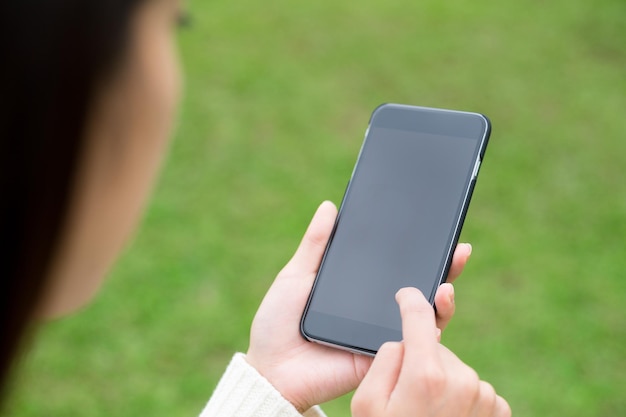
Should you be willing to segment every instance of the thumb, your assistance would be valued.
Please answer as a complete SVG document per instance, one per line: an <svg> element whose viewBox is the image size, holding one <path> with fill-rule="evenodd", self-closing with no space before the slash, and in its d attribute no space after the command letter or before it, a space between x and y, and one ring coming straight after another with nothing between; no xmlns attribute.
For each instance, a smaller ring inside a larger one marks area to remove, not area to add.
<svg viewBox="0 0 626 417"><path fill-rule="evenodd" d="M308 273L316 273L323 255L337 216L337 209L333 203L329 201L324 201L318 208L311 221L303 237L299 246L294 255L285 267L283 271L289 273L293 271L299 274Z"/></svg>

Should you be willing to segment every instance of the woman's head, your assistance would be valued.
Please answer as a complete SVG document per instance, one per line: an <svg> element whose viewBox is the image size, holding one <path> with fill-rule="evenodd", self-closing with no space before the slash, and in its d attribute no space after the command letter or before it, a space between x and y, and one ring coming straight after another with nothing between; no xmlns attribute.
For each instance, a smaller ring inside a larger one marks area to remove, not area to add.
<svg viewBox="0 0 626 417"><path fill-rule="evenodd" d="M107 270L136 224L167 146L178 94L178 73L172 36L180 5L177 0L117 0L95 1L73 0L15 0L0 4L0 52L4 61L0 68L0 220L2 288L1 294L2 350L0 357L0 382L4 379L25 328L38 316L57 316L81 306L96 292Z"/></svg>

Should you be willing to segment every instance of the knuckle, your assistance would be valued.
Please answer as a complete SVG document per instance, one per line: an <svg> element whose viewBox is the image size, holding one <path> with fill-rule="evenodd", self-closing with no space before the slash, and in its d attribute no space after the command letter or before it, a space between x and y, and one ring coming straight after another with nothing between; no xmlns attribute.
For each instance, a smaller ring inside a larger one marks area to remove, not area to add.
<svg viewBox="0 0 626 417"><path fill-rule="evenodd" d="M385 342L379 349L377 355L392 355L401 354L403 351L402 343L400 342Z"/></svg>
<svg viewBox="0 0 626 417"><path fill-rule="evenodd" d="M512 411L508 402L498 395L496 399L498 410L498 414L495 415L499 416L506 417L511 417L512 415Z"/></svg>
<svg viewBox="0 0 626 417"><path fill-rule="evenodd" d="M487 409L493 410L496 405L496 394L495 390L491 384L484 381L480 381L480 396L478 400L481 406L485 407Z"/></svg>
<svg viewBox="0 0 626 417"><path fill-rule="evenodd" d="M314 248L320 248L325 247L326 240L324 235L318 234L312 234L306 236L306 240L308 244L312 246Z"/></svg>
<svg viewBox="0 0 626 417"><path fill-rule="evenodd" d="M419 375L419 380L420 386L424 392L426 398L435 398L442 397L445 393L449 384L449 382L446 373L441 368L434 366L429 366L424 368L423 368Z"/></svg>
<svg viewBox="0 0 626 417"><path fill-rule="evenodd" d="M471 368L467 367L465 371L460 378L456 380L457 384L457 394L459 401L465 404L476 404L480 399L480 389L481 391L480 381L476 372Z"/></svg>
<svg viewBox="0 0 626 417"><path fill-rule="evenodd" d="M496 397L496 392L494 388L490 383L485 381L480 381L481 387L481 391L482 395L491 401L494 401Z"/></svg>
<svg viewBox="0 0 626 417"><path fill-rule="evenodd" d="M351 404L351 412L353 416L369 416L373 409L373 403L371 395L367 395L362 391L357 390L352 399Z"/></svg>
<svg viewBox="0 0 626 417"><path fill-rule="evenodd" d="M355 374L358 381L362 381L365 377L370 368L373 361L372 357L371 359L364 356L358 357L355 355L353 359Z"/></svg>
<svg viewBox="0 0 626 417"><path fill-rule="evenodd" d="M465 378L466 386L471 389L475 390L476 394L479 390L480 386L480 379L478 373L472 368L468 366L466 369Z"/></svg>

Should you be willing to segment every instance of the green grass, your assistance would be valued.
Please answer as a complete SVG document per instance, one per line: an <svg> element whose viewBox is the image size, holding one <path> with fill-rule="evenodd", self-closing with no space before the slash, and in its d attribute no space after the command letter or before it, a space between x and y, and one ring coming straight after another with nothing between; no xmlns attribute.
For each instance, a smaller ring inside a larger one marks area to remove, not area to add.
<svg viewBox="0 0 626 417"><path fill-rule="evenodd" d="M493 133L462 239L474 243L474 255L457 287L457 314L443 341L508 398L516 416L626 416L626 279L626 4L621 0L571 0L500 2L495 0L314 2L192 2L193 27L179 36L188 84L176 141L145 221L132 247L122 257L97 301L79 315L45 326L36 338L21 371L7 414L17 416L78 416L197 415L233 352L246 349L250 320L274 276L290 256L319 201L327 198L339 202L354 163L371 110L384 101L477 111L487 114L493 122ZM330 416L349 416L349 397L324 406Z"/></svg>

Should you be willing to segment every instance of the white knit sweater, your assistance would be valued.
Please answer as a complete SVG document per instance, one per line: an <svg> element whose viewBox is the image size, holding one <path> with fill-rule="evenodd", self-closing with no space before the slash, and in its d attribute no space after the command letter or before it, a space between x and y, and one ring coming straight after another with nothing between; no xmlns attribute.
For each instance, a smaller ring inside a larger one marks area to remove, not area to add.
<svg viewBox="0 0 626 417"><path fill-rule="evenodd" d="M199 417L303 417L292 404L285 399L276 389L245 360L244 353L235 354L221 379L211 398ZM320 408L316 406L304 412L304 417L326 417Z"/></svg>

